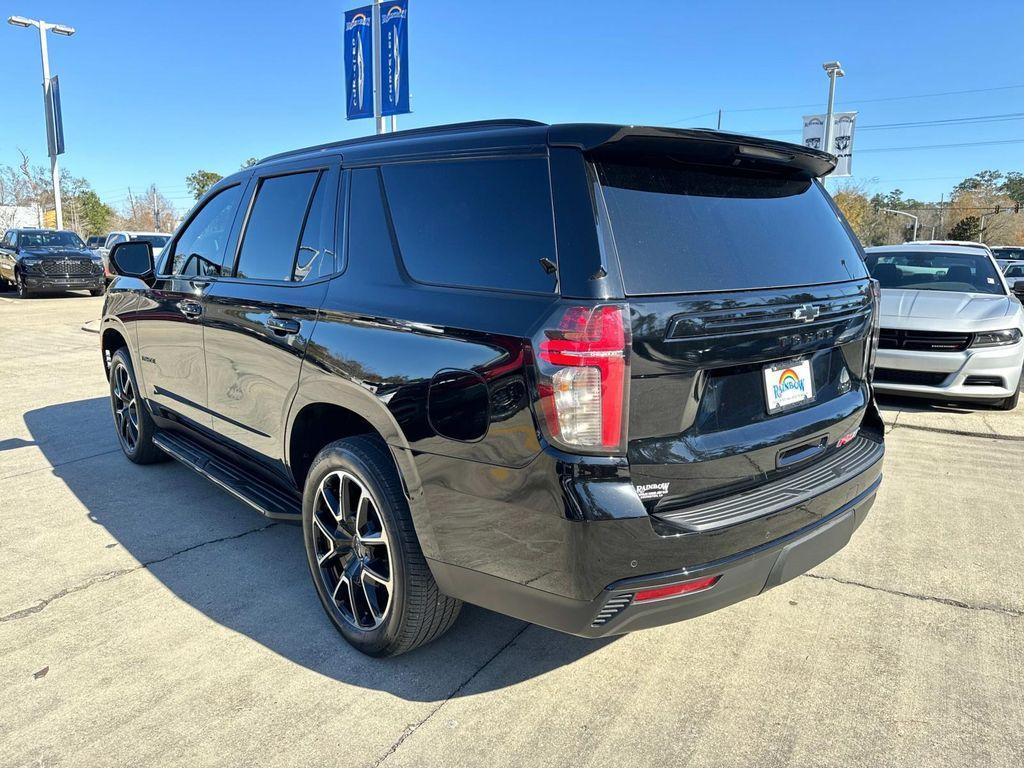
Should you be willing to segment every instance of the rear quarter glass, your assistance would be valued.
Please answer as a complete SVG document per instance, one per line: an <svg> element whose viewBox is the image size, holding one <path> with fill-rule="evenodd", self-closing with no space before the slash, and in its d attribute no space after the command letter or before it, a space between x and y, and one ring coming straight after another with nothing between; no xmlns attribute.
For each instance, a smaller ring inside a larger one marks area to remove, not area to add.
<svg viewBox="0 0 1024 768"><path fill-rule="evenodd" d="M626 162L599 161L596 166L608 213L627 295L644 295L737 290L830 283L865 278L867 273L859 251L817 182L807 177L770 175L730 169L673 165L670 157Z"/></svg>

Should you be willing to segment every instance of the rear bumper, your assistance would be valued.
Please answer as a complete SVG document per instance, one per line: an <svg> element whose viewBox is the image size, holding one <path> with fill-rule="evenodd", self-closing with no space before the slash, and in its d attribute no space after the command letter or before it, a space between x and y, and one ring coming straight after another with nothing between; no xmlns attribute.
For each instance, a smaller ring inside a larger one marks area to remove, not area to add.
<svg viewBox="0 0 1024 768"><path fill-rule="evenodd" d="M876 392L922 397L958 400L992 400L1010 397L1017 391L1024 362L1024 341L1010 346L985 348L960 352L927 352L881 349L877 351L875 380L873 386ZM928 384L887 381L884 374L886 370L933 374L936 382ZM968 380L972 377L999 378L999 384L975 384Z"/></svg>
<svg viewBox="0 0 1024 768"><path fill-rule="evenodd" d="M524 620L574 635L594 638L625 633L694 618L755 596L806 572L843 548L863 521L874 502L880 477L861 496L815 524L776 541L725 559L675 571L621 580L608 586L594 600L582 601L508 581L476 571L430 560L431 569L443 592ZM712 587L688 594L646 602L635 601L638 592L704 578L710 576L720 577Z"/></svg>
<svg viewBox="0 0 1024 768"><path fill-rule="evenodd" d="M423 488L434 509L444 500L444 515L433 516L433 533L444 537L423 548L439 588L450 596L556 630L587 637L614 635L695 617L756 595L810 569L842 548L867 515L881 481L882 445L876 442L877 449L855 474L845 474L839 483L820 482L813 497L792 497L788 507L766 509L765 514L710 530L685 530L646 512L630 480L562 477L561 488L572 499L566 508L582 502L590 506L588 519L558 519L497 498L476 506L472 515L460 515L465 500L451 496L462 485L479 490L469 463L459 474L445 474L444 496L435 497L431 481ZM636 600L637 592L717 575L719 581L705 590L647 602ZM532 482L524 468L522 477L509 472L509 481L519 488L518 498Z"/></svg>

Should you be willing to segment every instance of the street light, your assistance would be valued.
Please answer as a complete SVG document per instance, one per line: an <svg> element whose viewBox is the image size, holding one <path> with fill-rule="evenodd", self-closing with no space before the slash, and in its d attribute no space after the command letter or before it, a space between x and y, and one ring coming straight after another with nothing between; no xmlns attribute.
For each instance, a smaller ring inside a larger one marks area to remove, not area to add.
<svg viewBox="0 0 1024 768"><path fill-rule="evenodd" d="M44 116L49 113L51 101L51 85L46 34L47 30L68 37L75 35L75 28L66 25L54 24L19 16L9 16L8 23L14 26L25 28L36 27L39 31L43 78L44 104ZM52 145L52 155L50 153L52 181L53 185L56 225L57 229L63 229L63 220L60 187L60 179L56 144L48 134L47 141L48 148ZM47 120L47 131L51 128ZM52 119L57 120L55 114Z"/></svg>
<svg viewBox="0 0 1024 768"><path fill-rule="evenodd" d="M832 153L833 114L836 78L846 76L841 64L837 61L823 63L822 67L826 72L830 82L827 106L827 112L824 133L824 151Z"/></svg>
<svg viewBox="0 0 1024 768"><path fill-rule="evenodd" d="M883 209L884 212L908 217L913 220L913 230L912 241L917 241L919 220L916 215L894 209Z"/></svg>

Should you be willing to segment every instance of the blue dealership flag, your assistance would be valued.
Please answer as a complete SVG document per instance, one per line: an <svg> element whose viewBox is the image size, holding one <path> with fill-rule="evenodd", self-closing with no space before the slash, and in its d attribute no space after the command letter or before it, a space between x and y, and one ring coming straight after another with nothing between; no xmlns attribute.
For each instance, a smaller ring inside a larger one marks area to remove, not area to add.
<svg viewBox="0 0 1024 768"><path fill-rule="evenodd" d="M381 27L381 49L378 54L380 58L382 90L381 97L381 115L388 116L410 112L409 89L408 42L408 0L395 0L381 5L380 11Z"/></svg>
<svg viewBox="0 0 1024 768"><path fill-rule="evenodd" d="M344 55L346 75L347 111L347 119L353 119L374 117L373 80L372 66L373 58L372 6L345 11L344 36Z"/></svg>

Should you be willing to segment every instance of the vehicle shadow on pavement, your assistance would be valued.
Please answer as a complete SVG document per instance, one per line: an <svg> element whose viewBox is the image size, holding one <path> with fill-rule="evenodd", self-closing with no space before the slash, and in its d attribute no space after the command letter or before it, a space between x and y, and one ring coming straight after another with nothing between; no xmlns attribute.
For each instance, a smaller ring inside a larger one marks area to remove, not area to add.
<svg viewBox="0 0 1024 768"><path fill-rule="evenodd" d="M350 648L337 633L320 606L307 569L300 526L275 524L176 462L146 466L132 465L116 448L106 398L94 398L32 410L23 416L30 433L57 475L84 506L91 522L103 526L124 549L179 599L221 625L242 634L296 664L344 683L387 691L406 700L431 701L508 687L569 664L615 641L583 639L532 626L531 646L544 649L512 665L493 665L486 676L476 674L531 625L466 604L454 628L437 642L387 662L368 658ZM76 452L88 461L68 457L68 435L76 435Z"/></svg>

